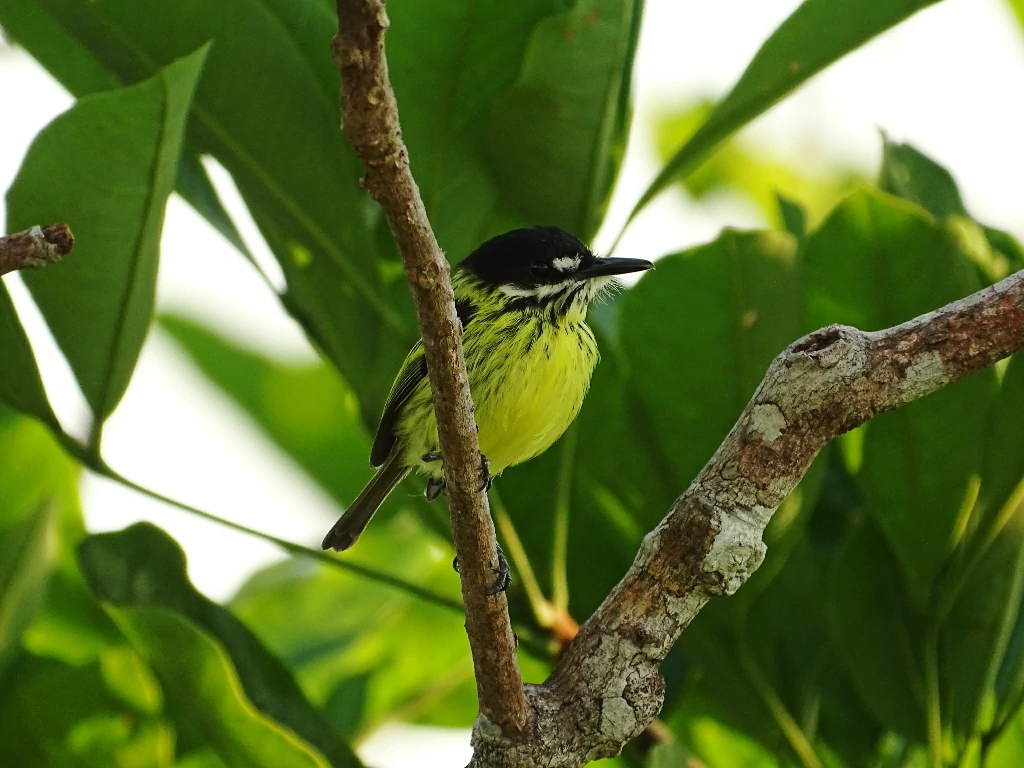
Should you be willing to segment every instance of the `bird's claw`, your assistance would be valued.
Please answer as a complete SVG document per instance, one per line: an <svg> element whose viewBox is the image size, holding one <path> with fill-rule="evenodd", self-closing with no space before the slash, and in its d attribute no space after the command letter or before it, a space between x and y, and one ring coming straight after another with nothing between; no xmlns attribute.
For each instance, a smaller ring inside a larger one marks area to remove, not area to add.
<svg viewBox="0 0 1024 768"><path fill-rule="evenodd" d="M446 491L446 486L444 478L428 478L425 494L427 501L433 501ZM481 484L478 489L479 492L488 492L492 486L493 479L490 473L489 462L486 456L480 453L480 464ZM441 456L439 452L429 452L420 457L425 463L440 460Z"/></svg>
<svg viewBox="0 0 1024 768"><path fill-rule="evenodd" d="M497 556L497 576L494 582L489 589L485 590L484 595L495 595L505 591L511 583L511 578L509 564L499 544L496 544Z"/></svg>
<svg viewBox="0 0 1024 768"><path fill-rule="evenodd" d="M428 502L433 501L446 491L446 486L444 478L434 478L432 477L428 479L425 491L425 496Z"/></svg>
<svg viewBox="0 0 1024 768"><path fill-rule="evenodd" d="M478 490L484 492L488 492L491 488L493 480L490 471L489 461L485 455L481 453L480 458L481 485Z"/></svg>
<svg viewBox="0 0 1024 768"><path fill-rule="evenodd" d="M497 577L493 583L483 594L490 596L503 592L507 589L511 582L510 570L509 565L500 545L496 543L497 563ZM460 573L457 555L452 562L452 566L456 573Z"/></svg>

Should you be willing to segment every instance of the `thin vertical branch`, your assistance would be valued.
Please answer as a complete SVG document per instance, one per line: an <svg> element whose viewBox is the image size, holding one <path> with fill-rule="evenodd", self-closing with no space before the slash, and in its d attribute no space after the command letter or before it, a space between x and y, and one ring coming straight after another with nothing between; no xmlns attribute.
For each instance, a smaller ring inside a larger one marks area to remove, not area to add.
<svg viewBox="0 0 1024 768"><path fill-rule="evenodd" d="M341 105L343 132L365 167L364 187L383 209L400 252L417 311L437 420L455 544L460 563L467 629L474 662L481 714L508 735L520 733L527 723L528 711L515 653L515 644L504 594L485 594L495 579L497 565L495 533L481 479L481 460L466 369L448 264L434 237L417 187L409 167L408 154L401 135L396 101L389 80L383 37L389 22L381 0L337 0L339 31L334 40L334 56L342 76Z"/></svg>

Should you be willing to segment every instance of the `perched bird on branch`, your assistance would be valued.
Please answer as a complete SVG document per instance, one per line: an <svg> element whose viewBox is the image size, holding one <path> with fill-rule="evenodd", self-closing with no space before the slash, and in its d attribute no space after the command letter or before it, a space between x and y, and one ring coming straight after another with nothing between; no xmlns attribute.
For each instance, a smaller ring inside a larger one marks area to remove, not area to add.
<svg viewBox="0 0 1024 768"><path fill-rule="evenodd" d="M489 488L491 475L541 454L564 433L579 412L599 355L595 339L586 322L587 306L614 284L615 275L650 269L652 263L641 259L596 257L579 239L553 226L513 230L485 242L461 264L452 276L457 312L463 328L463 347L479 436L483 487ZM426 497L431 501L444 491L442 461L422 342L417 342L406 358L389 394L371 450L370 463L378 471L325 537L322 548L341 551L351 547L390 492L414 469L427 475Z"/></svg>

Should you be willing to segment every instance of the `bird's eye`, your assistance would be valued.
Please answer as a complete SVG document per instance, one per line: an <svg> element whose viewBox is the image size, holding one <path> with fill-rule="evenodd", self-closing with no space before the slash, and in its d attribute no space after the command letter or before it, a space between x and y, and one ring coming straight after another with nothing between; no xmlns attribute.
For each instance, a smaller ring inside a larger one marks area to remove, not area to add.
<svg viewBox="0 0 1024 768"><path fill-rule="evenodd" d="M536 278L545 278L549 276L551 272L551 265L545 262L535 262L531 264L530 271L532 276Z"/></svg>

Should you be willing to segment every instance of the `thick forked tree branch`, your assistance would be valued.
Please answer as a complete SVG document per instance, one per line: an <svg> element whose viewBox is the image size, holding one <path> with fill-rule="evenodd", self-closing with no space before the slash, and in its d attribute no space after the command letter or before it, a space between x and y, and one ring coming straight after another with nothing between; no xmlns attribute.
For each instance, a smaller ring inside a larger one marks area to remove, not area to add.
<svg viewBox="0 0 1024 768"><path fill-rule="evenodd" d="M449 267L431 229L420 195L410 170L407 151L401 136L397 107L389 79L382 37L389 24L382 0L337 0L339 31L334 40L335 60L342 74L341 106L343 131L365 168L364 186L383 209L400 252L418 316L436 414L455 545L459 560L467 630L473 657L481 714L512 736L525 727L528 711L515 654L515 644L504 594L485 595L496 578L495 534L486 495L481 488L481 460L461 339L462 330L456 312Z"/></svg>
<svg viewBox="0 0 1024 768"><path fill-rule="evenodd" d="M14 234L0 237L0 275L20 269L42 267L59 261L73 249L74 239L66 223L57 223L46 227L35 226L28 230Z"/></svg>
<svg viewBox="0 0 1024 768"><path fill-rule="evenodd" d="M479 721L475 730L473 767L522 766L570 767L615 754L659 713L664 690L658 667L685 628L711 597L734 593L763 561L766 549L761 536L774 511L798 483L819 451L831 440L883 412L906 405L1024 348L1024 274L1023 270L986 289L894 328L868 333L846 326L828 326L793 343L774 360L757 390L720 448L659 525L646 536L632 567L582 628L552 675L542 686L526 686L535 728L521 739L508 738Z"/></svg>

